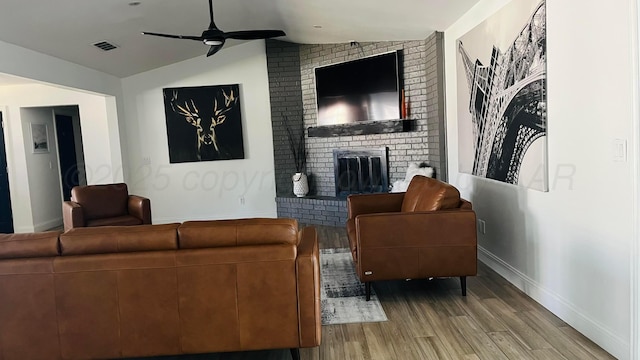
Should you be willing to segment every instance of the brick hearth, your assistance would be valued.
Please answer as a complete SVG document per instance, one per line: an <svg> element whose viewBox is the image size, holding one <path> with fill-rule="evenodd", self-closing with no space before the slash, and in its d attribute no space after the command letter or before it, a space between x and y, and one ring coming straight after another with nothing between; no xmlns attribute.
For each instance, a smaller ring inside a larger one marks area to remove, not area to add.
<svg viewBox="0 0 640 360"><path fill-rule="evenodd" d="M332 226L340 227L345 225L347 217L346 200L333 197L297 197L293 196L287 197L282 196L276 198L278 216L283 217L295 218L300 222L306 224L310 224Z"/></svg>

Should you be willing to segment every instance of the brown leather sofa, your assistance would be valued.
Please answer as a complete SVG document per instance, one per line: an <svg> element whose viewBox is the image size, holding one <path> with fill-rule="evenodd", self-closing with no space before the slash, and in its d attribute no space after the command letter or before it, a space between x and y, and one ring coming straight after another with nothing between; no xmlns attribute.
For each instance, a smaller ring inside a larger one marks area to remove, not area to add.
<svg viewBox="0 0 640 360"><path fill-rule="evenodd" d="M477 275L477 248L476 217L470 202L460 198L460 194L455 187L435 179L418 175L413 177L406 193L386 193L350 195L347 199L348 216L347 229L352 255L359 278L365 284L367 301L370 299L371 281L438 277L460 277L462 292L462 296L466 296L466 276Z"/></svg>
<svg viewBox="0 0 640 360"><path fill-rule="evenodd" d="M71 200L63 202L63 219L65 231L78 227L109 226L117 226L151 224L151 212L149 199L139 196L128 194L127 184L122 183L100 185L78 186L71 189Z"/></svg>
<svg viewBox="0 0 640 360"><path fill-rule="evenodd" d="M291 348L293 357L299 356L298 348L318 346L321 339L319 254L316 231L312 226L298 230L297 221L289 219L245 219L241 220L188 222L180 224L79 228L64 233L50 232L27 234L0 235L0 359L96 359L287 348Z"/></svg>

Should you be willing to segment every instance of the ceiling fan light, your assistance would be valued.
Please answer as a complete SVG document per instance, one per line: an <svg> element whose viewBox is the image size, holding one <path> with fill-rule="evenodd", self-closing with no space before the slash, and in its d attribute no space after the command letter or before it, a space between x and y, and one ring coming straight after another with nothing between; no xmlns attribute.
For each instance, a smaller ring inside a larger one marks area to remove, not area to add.
<svg viewBox="0 0 640 360"><path fill-rule="evenodd" d="M203 44L210 46L217 46L222 44L223 43L221 40L211 39L206 39L202 41L205 43Z"/></svg>

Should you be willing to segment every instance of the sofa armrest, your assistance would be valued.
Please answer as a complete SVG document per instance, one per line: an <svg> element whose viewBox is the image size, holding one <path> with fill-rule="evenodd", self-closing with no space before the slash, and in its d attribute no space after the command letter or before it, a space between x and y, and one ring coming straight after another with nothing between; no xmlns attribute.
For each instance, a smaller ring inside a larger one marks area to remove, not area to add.
<svg viewBox="0 0 640 360"><path fill-rule="evenodd" d="M305 227L299 232L300 240L297 248L296 269L297 276L298 298L299 327L300 331L300 347L311 347L318 346L321 341L321 318L320 279L319 248L316 229L313 227Z"/></svg>
<svg viewBox="0 0 640 360"><path fill-rule="evenodd" d="M376 213L399 212L401 209L405 193L376 193L374 194L361 194L349 195L347 199L348 219L354 219L359 215Z"/></svg>
<svg viewBox="0 0 640 360"><path fill-rule="evenodd" d="M81 205L75 202L71 201L64 201L62 206L64 229L65 232L73 228L80 227L84 227L85 225L84 212Z"/></svg>
<svg viewBox="0 0 640 360"><path fill-rule="evenodd" d="M138 218L142 220L142 224L151 224L151 217L150 200L147 198L135 195L128 195L128 210L129 214Z"/></svg>
<svg viewBox="0 0 640 360"><path fill-rule="evenodd" d="M411 247L465 245L477 245L476 220L475 211L456 209L454 210L446 210L422 212L407 212L368 214L358 216L355 221L358 251L371 248Z"/></svg>

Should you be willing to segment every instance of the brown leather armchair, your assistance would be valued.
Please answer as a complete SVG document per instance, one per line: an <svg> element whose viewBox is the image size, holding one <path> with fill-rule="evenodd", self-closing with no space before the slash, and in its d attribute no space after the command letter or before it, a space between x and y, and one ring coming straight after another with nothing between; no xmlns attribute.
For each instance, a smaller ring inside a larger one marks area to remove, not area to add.
<svg viewBox="0 0 640 360"><path fill-rule="evenodd" d="M65 231L78 227L109 226L107 225L117 226L151 224L151 212L149 199L139 196L128 194L127 184L122 183L115 184L80 186L74 187L71 192L71 201L63 202L63 219Z"/></svg>
<svg viewBox="0 0 640 360"><path fill-rule="evenodd" d="M348 216L347 229L350 247L358 276L365 284L367 301L370 297L371 282L379 280L411 279L433 277L460 277L462 291L462 295L466 297L466 276L473 276L477 274L477 246L476 217L470 202L460 198L458 190L454 187L438 180L422 176L414 176L406 193L387 193L350 195L347 199Z"/></svg>

